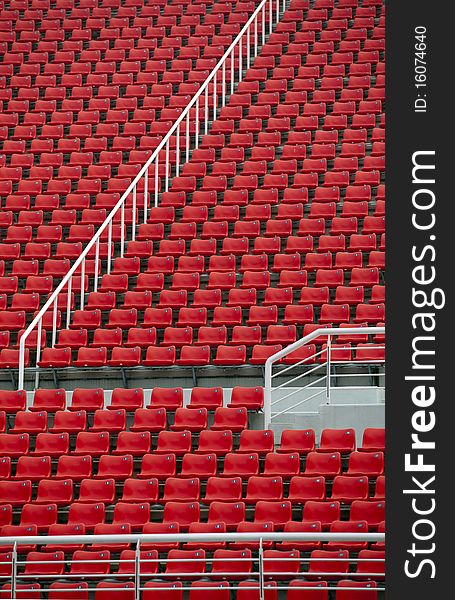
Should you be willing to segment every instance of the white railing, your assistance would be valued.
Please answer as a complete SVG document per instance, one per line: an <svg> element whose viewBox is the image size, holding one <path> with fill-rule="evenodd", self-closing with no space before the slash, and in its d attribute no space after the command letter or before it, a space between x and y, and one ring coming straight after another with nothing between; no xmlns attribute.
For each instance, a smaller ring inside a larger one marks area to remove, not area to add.
<svg viewBox="0 0 455 600"><path fill-rule="evenodd" d="M337 579L347 579L351 581L370 579L378 582L362 589L384 593L383 557L360 558L355 556L327 558L308 557L298 551L294 557L267 556L267 542L295 542L298 547L298 542L338 542L345 544L360 542L374 542L385 543L385 533L270 532L238 533L179 534L146 534L0 537L0 552L10 551L1 561L0 586L9 585L10 598L14 599L19 585L39 582L41 593L52 591L51 584L56 581L69 584L66 590L59 588L59 592L75 590L69 586L73 583L82 584L86 590L107 578L112 584L112 588L103 587L103 591L119 591L112 579L122 583L128 582L136 600L142 599L142 593L148 589L144 580L154 580L153 592L159 591L160 583L180 581L181 590L190 589L193 581L199 578L198 589L203 589L204 583L201 579L208 580L206 590L213 590L209 582L217 581L220 588L228 586L230 590L239 589L239 582L246 579L253 590L259 590L259 598L263 600L270 580L276 580L276 590L288 590L293 579L292 590L299 590L297 581L305 581L304 590L321 590L318 579L328 578L327 591L337 589ZM212 544L216 542L256 543L258 548L246 557L210 557L204 553L198 556L172 558L155 555L143 555L140 548L152 544L176 544ZM92 544L102 545L103 557L95 555L92 561L85 554L82 560L75 560L66 553L67 558L55 557L32 561L35 566L41 565L43 574L23 572L28 562L21 547L37 546L46 551L46 544L63 548L68 545L88 547ZM247 564L244 575L236 577L232 570L219 568L213 573L206 570L206 564L213 566L220 563L226 565L230 562ZM109 544L129 544L134 554L112 559L109 551ZM307 577L309 568L314 566L323 561L324 567L317 569L316 578ZM363 562L369 565L360 571L346 570L346 563L359 566ZM177 563L181 566L170 571L160 571L160 565L168 566ZM294 563L293 570L286 570L285 565ZM77 564L76 572L71 572L71 566ZM191 569L185 569L185 563L191 563ZM116 573L117 567L126 569L120 573ZM299 563L299 571L295 569L296 559ZM227 585L222 575L231 581ZM202 568L193 568L198 562ZM340 563L345 569L336 569ZM377 565L379 569L372 569L371 565ZM358 588L342 587L346 590ZM326 568L333 563L333 569Z"/></svg>
<svg viewBox="0 0 455 600"><path fill-rule="evenodd" d="M187 162L190 157L190 149L199 147L199 135L208 133L210 115L212 121L216 120L219 109L225 106L227 98L234 92L235 84L242 81L244 66L247 70L274 27L279 22L280 10L285 11L287 0L262 0L212 71L177 119L106 218L62 280L22 335L19 345L19 364L18 389L24 389L25 361L25 343L32 331L37 330L35 388L39 380L38 363L40 359L43 317L47 311L52 310L52 336L51 347L55 346L57 334L57 321L58 301L61 294L66 293L63 322L68 329L71 318L72 291L80 292L80 309L84 309L87 257L90 252L94 251L93 291L97 291L99 278L103 273L103 263L100 259L100 238L107 230L107 254L105 272L109 275L112 265L113 226L116 216L120 224L120 257L124 256L126 242L135 241L139 207L143 204L143 223L147 222L151 196L153 196L153 205L158 207L160 192L169 190L173 162L170 154L171 144L175 149L175 176L180 176L181 162ZM131 226L127 228L126 205L131 196ZM80 278L80 286L73 285L76 272ZM194 120L194 132L189 124Z"/></svg>
<svg viewBox="0 0 455 600"><path fill-rule="evenodd" d="M287 412L296 412L295 409L319 396L324 396L326 403L330 403L333 378L347 377L345 378L365 377L365 373L356 373L351 370L345 373L332 373L332 366L337 364L353 366L370 365L384 365L384 359L372 360L337 360L336 353L341 351L333 348L333 338L342 339L347 336L368 336L385 334L385 327L353 327L339 328L320 328L281 350L268 358L265 364L264 405L265 428L269 427L274 419ZM302 359L273 373L273 367L280 363L287 355L305 346L309 346L309 351ZM280 410L276 409L276 405L283 402L296 394L301 398L295 403ZM319 351L315 345L312 349L311 342L319 338L323 338L324 345ZM273 380L277 377L290 376L292 371L291 378L274 387ZM273 396L283 391L289 390L292 385L292 391L278 397ZM298 381L312 376L309 383L302 382L299 386ZM375 348L384 350L386 345L378 343ZM380 372L376 376L383 378L385 374ZM310 393L317 387L317 391Z"/></svg>

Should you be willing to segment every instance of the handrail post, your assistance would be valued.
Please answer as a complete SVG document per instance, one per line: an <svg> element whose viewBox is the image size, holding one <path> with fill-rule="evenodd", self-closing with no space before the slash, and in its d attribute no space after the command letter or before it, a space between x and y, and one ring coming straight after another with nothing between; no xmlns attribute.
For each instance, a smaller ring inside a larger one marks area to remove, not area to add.
<svg viewBox="0 0 455 600"><path fill-rule="evenodd" d="M135 558L135 582L134 580L135 586L135 600L140 600L140 540L138 540L136 545Z"/></svg>
<svg viewBox="0 0 455 600"><path fill-rule="evenodd" d="M189 160L190 144L190 113L188 112L186 117L185 130L185 141L186 143L185 148L185 152L186 162L190 161Z"/></svg>
<svg viewBox="0 0 455 600"><path fill-rule="evenodd" d="M99 265L99 238L97 238L95 246L95 254L94 275L94 291L96 292L98 288ZM123 233L123 229L124 223L122 223L122 233ZM121 256L123 256L123 253L121 253ZM123 239L124 239L124 235L123 234Z"/></svg>
<svg viewBox="0 0 455 600"><path fill-rule="evenodd" d="M199 121L200 105L200 98L198 98L196 103L195 104L195 148L197 149L199 146L200 123ZM179 134L179 128L177 128L178 136ZM179 159L180 157L180 150L178 151L179 155Z"/></svg>
<svg viewBox="0 0 455 600"><path fill-rule="evenodd" d="M38 388L39 384L39 368L38 364L40 360L41 352L41 346L42 324L42 318L41 318L38 323L37 330L37 339L36 358L35 381L35 390Z"/></svg>
<svg viewBox="0 0 455 600"><path fill-rule="evenodd" d="M121 238L120 253L120 257L124 257L125 243L125 202L123 202L121 206ZM97 270L98 263L97 262L99 251L99 237L96 246L96 257L95 268L97 272ZM97 273L95 271L95 285L97 285L97 276L96 278Z"/></svg>
<svg viewBox="0 0 455 600"><path fill-rule="evenodd" d="M112 245L112 218L109 223L108 230L108 247L107 268L107 273L110 274L111 270L111 254L110 249Z"/></svg>
<svg viewBox="0 0 455 600"><path fill-rule="evenodd" d="M217 116L217 72L213 80L213 117L212 122L216 120Z"/></svg>
<svg viewBox="0 0 455 600"><path fill-rule="evenodd" d="M265 43L265 30L266 20L266 16L265 3L262 7L262 45L266 44Z"/></svg>
<svg viewBox="0 0 455 600"><path fill-rule="evenodd" d="M143 223L147 223L148 213L149 200L148 195L148 186L149 172L148 168L147 168L144 174L144 206Z"/></svg>
<svg viewBox="0 0 455 600"><path fill-rule="evenodd" d="M169 140L168 140L165 147L165 191L167 192L169 188Z"/></svg>
<svg viewBox="0 0 455 600"><path fill-rule="evenodd" d="M234 74L235 68L235 52L233 48L230 58L231 62L230 68L231 66L231 75L230 79L231 79L230 83L231 91L231 95L233 94L234 90L234 86L235 78Z"/></svg>
<svg viewBox="0 0 455 600"><path fill-rule="evenodd" d="M180 172L180 130L179 126L176 130L176 156L175 173L176 177L178 177Z"/></svg>
<svg viewBox="0 0 455 600"><path fill-rule="evenodd" d="M58 302L56 297L53 304L53 309L52 330L52 348L54 347L56 342L57 326L57 308Z"/></svg>
<svg viewBox="0 0 455 600"><path fill-rule="evenodd" d="M259 541L258 564L259 562L259 582L260 600L264 600L264 568L263 543L262 536Z"/></svg>
<svg viewBox="0 0 455 600"><path fill-rule="evenodd" d="M207 86L204 93L204 134L207 135L208 131L208 86Z"/></svg>
<svg viewBox="0 0 455 600"><path fill-rule="evenodd" d="M137 197L137 185L133 187L132 209L132 224L131 235L132 241L135 241L136 235L136 219ZM108 254L110 254L111 249L109 245L108 250Z"/></svg>
<svg viewBox="0 0 455 600"><path fill-rule="evenodd" d="M222 107L224 107L226 102L226 61L224 61L222 67ZM198 105L197 103L196 106Z"/></svg>
<svg viewBox="0 0 455 600"><path fill-rule="evenodd" d="M19 353L18 376L18 389L20 390L24 389L24 381L25 359L25 344L26 338L22 335L19 345Z"/></svg>
<svg viewBox="0 0 455 600"><path fill-rule="evenodd" d="M154 206L157 207L158 205L158 191L159 171L159 153L156 157L155 162L155 180L154 201Z"/></svg>
<svg viewBox="0 0 455 600"><path fill-rule="evenodd" d="M72 276L68 279L67 296L66 317L66 328L68 329L70 324L71 310L71 306L72 284Z"/></svg>
<svg viewBox="0 0 455 600"><path fill-rule="evenodd" d="M15 542L13 546L12 556L11 563L12 570L11 581L11 599L15 600L16 596L16 591L17 569L17 542Z"/></svg>
<svg viewBox="0 0 455 600"><path fill-rule="evenodd" d="M328 334L327 346L326 350L327 354L326 369L326 395L327 403L330 403L330 393L331 389L330 385L331 371L331 362L332 336Z"/></svg>
<svg viewBox="0 0 455 600"><path fill-rule="evenodd" d="M81 288L80 305L80 309L83 310L84 309L85 299L85 261L86 263L85 256L81 263ZM111 219L110 225L111 235L111 239L112 237L112 221Z"/></svg>
<svg viewBox="0 0 455 600"><path fill-rule="evenodd" d="M272 406L272 374L273 362L268 359L265 364L265 373L264 406L264 417L265 422L264 424L266 430L270 427L272 419L272 412L271 414Z"/></svg>

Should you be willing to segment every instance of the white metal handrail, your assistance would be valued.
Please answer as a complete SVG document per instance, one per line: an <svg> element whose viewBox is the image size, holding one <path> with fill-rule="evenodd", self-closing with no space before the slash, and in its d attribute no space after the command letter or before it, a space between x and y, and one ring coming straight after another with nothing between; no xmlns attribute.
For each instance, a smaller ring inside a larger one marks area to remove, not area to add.
<svg viewBox="0 0 455 600"><path fill-rule="evenodd" d="M221 588L227 586L226 581L220 580L224 575L231 580L228 584L230 590L240 589L239 582L245 578L252 589L259 590L259 598L263 600L270 578L277 577L278 581L274 583L274 589L290 589L292 579L292 589L299 589L299 577L305 578L308 572L302 566L320 563L333 564L333 569L323 568L314 572L319 577L344 578L350 581L364 581L365 577L379 580L377 584L368 584L376 591L385 591L381 569L368 568L364 570L347 572L337 568L340 563L358 564L363 563L382 565L386 560L382 557L360 558L352 556L324 557L319 558L297 553L295 557L265 555L264 542L306 542L385 542L385 533L274 532L270 533L255 532L241 533L230 532L226 533L141 534L109 535L39 536L0 537L0 549L5 546L13 548L11 555L2 556L0 582L8 584L11 599L15 599L18 586L36 581L40 581L40 591L45 593L51 590L52 580L58 580L63 584L59 586L59 591L74 591L71 582L82 582L85 589L107 578L129 583L128 589L134 590L134 600L140 600L143 592L148 589L144 579L155 579L153 591L170 590L165 585L170 580L180 580L180 590L190 589L195 577L204 577L197 584L199 590L214 590L212 575L216 575L215 581ZM135 544L134 555L130 557L111 558L110 553L100 558L77 560L69 557L62 560L57 557L33 561L33 565L60 565L54 573L44 570L42 574L23 572L28 560L17 556L24 554L20 546L48 546L87 545L96 543L102 544L104 553L110 544ZM141 554L141 543L177 543L240 542L257 542L257 552L247 557L219 558L205 555L174 559L166 557L150 558ZM213 573L205 568L206 564L249 562L249 567L236 578L231 571ZM201 569L186 570L184 566L164 572L142 570L143 565L150 564L185 563L201 564ZM87 568L85 574L79 566L77 572L64 572L65 566L75 564L100 565L100 570ZM305 582L304 589L320 589L318 582L311 579ZM127 570L122 572L112 572L108 565L128 565ZM299 571L286 569L285 564L299 562ZM103 591L119 591L113 582L111 588L104 582ZM325 589L337 589L337 583L329 583ZM342 589L359 589L349 586L349 582Z"/></svg>
<svg viewBox="0 0 455 600"><path fill-rule="evenodd" d="M298 542L322 541L367 542L385 542L385 534L380 532L360 533L306 532L229 532L225 533L189 533L139 534L103 535L38 535L30 536L0 537L0 546L27 545L64 545L138 543L179 543L198 542L202 543L217 542L240 542L244 541L255 542L279 542L283 541Z"/></svg>
<svg viewBox="0 0 455 600"><path fill-rule="evenodd" d="M264 406L265 428L270 427L273 419L298 407L316 397L325 395L326 401L330 401L332 387L331 382L334 376L331 369L332 364L352 365L356 366L363 365L385 364L383 360L374 361L370 360L362 361L338 361L333 357L337 350L332 347L332 339L336 337L341 339L345 336L376 335L385 334L385 327L353 327L319 328L269 357L265 363L264 378ZM326 343L326 348L314 352L296 363L290 365L273 374L273 367L288 355L318 338L323 338ZM273 406L296 394L301 394L303 390L310 389L325 380L325 387L321 389L290 406L280 411L273 412ZM294 383L301 379L314 375L318 371L323 374L309 382L296 387L292 386L292 391L277 399L273 399L274 392L288 388ZM273 388L273 379L279 377L308 363L311 365L309 369L298 372L293 378ZM354 373L340 374L336 373L336 377L364 377L363 373ZM325 352L327 358L315 366L312 366ZM384 344L376 344L377 349L385 349Z"/></svg>
<svg viewBox="0 0 455 600"><path fill-rule="evenodd" d="M144 165L123 194L49 298L24 332L19 343L19 362L18 389L24 389L25 363L25 343L31 332L37 328L36 363L35 388L38 384L39 378L38 363L40 359L43 315L52 307L52 347L56 346L58 298L62 292L67 292L66 311L66 327L70 325L72 292L75 288L72 277L80 270L80 293L80 308L84 309L85 293L86 260L89 252L93 249L95 255L93 291L97 291L99 278L102 274L99 265L101 236L107 229L107 259L106 274L111 273L114 217L120 216L120 258L124 255L126 241L135 241L139 203L138 192L143 189L143 222L147 223L149 207L149 194L153 191L154 207L158 206L160 190L162 182L160 178L160 154L164 149L164 187L162 191L168 191L172 164L170 155L171 139L175 133L175 176L179 176L181 153L188 162L191 147L199 148L199 136L202 132L200 122L200 111L202 102L204 107L204 133L207 134L209 129L209 113L212 112L212 121L216 120L219 108L225 107L227 97L233 93L236 82L242 81L244 66L248 69L275 25L279 22L280 10L284 11L286 7L286 0L261 0L257 7L217 64L197 91ZM128 240L126 230L126 202L132 195L132 221ZM195 107L195 132L191 132L191 110ZM180 141L181 134L184 138L184 144Z"/></svg>

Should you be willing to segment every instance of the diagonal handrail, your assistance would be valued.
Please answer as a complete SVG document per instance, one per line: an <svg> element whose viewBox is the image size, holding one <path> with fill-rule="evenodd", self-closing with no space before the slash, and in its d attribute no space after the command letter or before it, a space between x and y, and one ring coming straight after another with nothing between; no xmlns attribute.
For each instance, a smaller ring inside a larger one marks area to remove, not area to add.
<svg viewBox="0 0 455 600"><path fill-rule="evenodd" d="M226 102L226 93L230 82L230 93L233 93L236 76L241 82L243 70L243 56L242 39L246 40L246 68L250 67L253 49L253 59L258 55L260 34L262 46L266 39L266 32L270 34L280 18L280 1L282 12L286 7L286 0L261 0L257 7L201 86L192 98L139 172L127 188L61 281L21 336L19 344L19 362L18 389L24 389L25 365L25 347L26 341L32 331L37 327L36 366L35 388L38 384L38 366L41 350L42 320L47 311L53 306L52 333L52 348L55 344L57 331L57 303L60 293L67 287L66 323L68 327L70 322L72 282L73 277L80 268L81 275L80 289L81 301L81 310L84 306L86 258L91 250L95 248L94 281L94 291L97 291L99 273L100 240L103 233L107 230L108 239L107 274L111 269L111 249L114 217L120 212L120 256L123 256L125 244L125 208L128 198L132 194L132 213L131 240L135 240L136 224L137 195L139 183L144 179L144 223L147 222L148 210L149 183L151 167L154 163L154 205L158 206L159 163L160 151L165 150L165 192L169 184L170 150L170 139L176 132L176 177L179 173L180 161L180 153L184 152L186 162L189 158L191 142L190 123L190 111L195 105L196 113L194 144L197 149L199 137L199 101L203 93L205 102L204 131L208 132L209 102L209 86L213 82L212 90L213 100L210 104L213 114L213 120L216 119L219 103L224 106ZM184 147L180 148L180 127L185 119L184 131L185 143ZM221 69L220 93L217 92L217 80ZM226 68L230 58L230 78L227 77ZM236 54L238 50L238 69L236 69ZM251 29L253 29L253 42L251 38Z"/></svg>

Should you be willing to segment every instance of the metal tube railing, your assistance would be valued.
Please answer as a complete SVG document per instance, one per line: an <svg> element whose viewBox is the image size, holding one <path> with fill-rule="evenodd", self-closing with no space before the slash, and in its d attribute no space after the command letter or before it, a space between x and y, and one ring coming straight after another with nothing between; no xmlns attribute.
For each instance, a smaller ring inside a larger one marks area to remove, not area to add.
<svg viewBox="0 0 455 600"><path fill-rule="evenodd" d="M52 348L55 344L57 333L56 321L58 296L70 282L78 269L80 269L83 282L86 269L86 262L88 254L95 245L95 258L94 291L97 290L99 276L99 243L102 235L108 227L108 245L107 274L111 271L110 245L114 218L120 212L121 235L120 244L120 256L124 256L126 238L125 227L125 206L130 194L133 194L132 234L130 239L134 239L136 226L135 208L139 182L144 178L144 222L147 221L149 206L149 170L154 181L154 207L158 206L158 202L161 185L159 174L160 151L165 150L164 165L165 189L168 187L171 164L169 148L172 135L180 136L180 128L185 119L184 129L185 143L184 148L185 158L188 162L191 142L197 147L199 120L196 121L196 133L191 141L190 122L190 111L194 105L198 111L200 98L204 93L205 109L205 133L208 133L209 103L209 93L213 93L213 118L216 118L218 104L217 75L221 68L224 74L229 59L231 66L230 93L233 94L235 82L242 80L242 40L248 38L247 49L249 55L254 48L254 58L258 53L258 45L251 46L249 31L253 24L256 32L260 27L262 35L262 44L265 44L266 34L270 35L280 16L279 11L272 10L275 0L261 0L252 14L201 86L175 121L152 154L128 187L62 280L22 335L19 345L19 360L18 389L24 389L26 340L52 305L54 305L54 315L52 327ZM222 76L223 88L221 92L224 101L227 91L228 81ZM239 51L239 68L235 71L235 56L237 47ZM266 21L265 16L267 7L271 18ZM180 152L180 137L176 152L178 156ZM282 1L282 11L286 6L286 0ZM81 309L83 309L84 301L82 292ZM37 352L41 339L37 339ZM213 80L212 91L208 88ZM67 305L66 312L70 312ZM153 173L152 164L155 168Z"/></svg>
<svg viewBox="0 0 455 600"><path fill-rule="evenodd" d="M327 342L325 350L326 361L291 379L291 383L303 376L308 375L321 367L325 367L325 375L317 380L317 383L326 378L325 392L326 400L330 402L331 390L331 382L333 375L331 371L331 365L337 363L336 356L337 348L333 349L332 342L333 337L342 338L346 336L374 335L385 334L385 327L352 327L339 328L319 328L297 341L284 348L268 358L265 364L264 375L264 413L265 427L269 428L273 419L301 405L314 396L304 398L292 406L273 414L272 409L273 405L296 393L301 392L313 386L316 382L312 381L294 390L283 398L278 398L275 402L272 397L274 392L286 387L285 383L275 387L271 386L274 378L290 371L323 354L323 351L317 351L307 358L287 367L280 372L273 373L273 367L286 356L304 346L310 344L313 340L323 337ZM340 364L358 365L365 364L359 361L340 361ZM381 361L365 361L366 364L381 364ZM361 376L354 373L345 375L346 377ZM383 344L377 348L385 348Z"/></svg>
<svg viewBox="0 0 455 600"><path fill-rule="evenodd" d="M304 577L302 589L320 589L318 582L310 577L348 579L343 589L359 589L349 585L351 581L365 581L366 588L384 592L384 559L383 555L363 558L354 555L327 557L317 557L296 551L296 556L267 556L264 544L268 542L340 542L344 544L352 542L385 542L385 533L275 532L271 533L259 532L237 533L136 534L114 535L40 536L0 537L0 546L14 546L9 558L2 556L0 582L6 582L10 597L15 599L18 586L39 582L39 589L42 594L53 590L53 581L60 581L59 591L73 592L72 582L83 582L84 589L94 588L103 580L103 591L119 591L115 583L109 585L113 578L122 584L127 582L135 599L140 599L152 576L154 580L153 591L169 590L165 582L180 580L179 587L183 590L191 589L194 579L204 577L196 583L199 590L214 590L213 581L220 587L227 587L231 590L246 589L244 578L252 590L259 591L259 598L265 598L270 579L277 578L272 587L278 590L299 589L299 577ZM220 557L206 555L170 558L159 555L141 555L141 545L148 543L199 543L203 546L209 542L243 542L257 543L257 551L246 556ZM69 545L88 546L95 543L102 544L104 553L109 548L109 544L135 545L133 553L113 559L108 551L101 557L76 559L68 553L53 558L34 556L32 572L27 572L28 559L20 549L23 545L42 547L52 544L63 548ZM238 578L229 568L220 570L212 568L217 564L235 564L244 563L246 568L237 567ZM325 589L337 590L337 581L329 581ZM347 564L357 566L356 571L345 569ZM363 570L358 568L361 563L367 563ZM365 577L376 582L366 582ZM160 565L166 566L166 570L160 569ZM79 567L73 572L75 563ZM169 571L167 565L174 565ZM223 579L229 579L228 585Z"/></svg>

